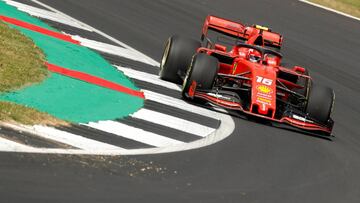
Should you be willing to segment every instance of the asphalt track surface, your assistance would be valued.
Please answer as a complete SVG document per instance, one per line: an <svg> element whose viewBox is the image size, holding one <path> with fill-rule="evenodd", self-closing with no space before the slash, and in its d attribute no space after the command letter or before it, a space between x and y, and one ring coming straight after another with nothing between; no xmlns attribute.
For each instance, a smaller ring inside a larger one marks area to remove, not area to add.
<svg viewBox="0 0 360 203"><path fill-rule="evenodd" d="M295 1L269 0L244 1L234 0L213 1L199 0L157 1L139 1L93 0L59 1L41 0L53 7L94 27L120 40L151 57L160 59L163 43L168 36L177 33L188 37L199 38L201 25L206 15L212 14L249 23L268 25L285 36L284 54L288 64L298 64L309 68L317 83L328 85L334 88L336 95L334 139L331 141L268 126L234 117L236 128L234 134L217 144L196 150L168 154L124 157L89 157L50 155L33 155L4 153L0 154L0 194L2 201L11 202L181 202L360 202L360 106L360 66L360 22Z"/></svg>

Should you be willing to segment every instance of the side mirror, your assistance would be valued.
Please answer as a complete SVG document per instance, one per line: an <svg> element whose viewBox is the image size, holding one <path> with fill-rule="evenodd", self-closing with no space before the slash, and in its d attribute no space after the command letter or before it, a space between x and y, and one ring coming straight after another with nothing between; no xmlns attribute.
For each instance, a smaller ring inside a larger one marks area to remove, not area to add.
<svg viewBox="0 0 360 203"><path fill-rule="evenodd" d="M215 44L215 50L220 50L218 51L226 52L226 46L224 46L219 44Z"/></svg>
<svg viewBox="0 0 360 203"><path fill-rule="evenodd" d="M293 69L293 71L303 74L306 72L306 69L302 67L298 66L294 66Z"/></svg>
<svg viewBox="0 0 360 203"><path fill-rule="evenodd" d="M264 57L263 64L270 66L277 67L275 66L279 66L281 58L275 55L267 54L265 54Z"/></svg>

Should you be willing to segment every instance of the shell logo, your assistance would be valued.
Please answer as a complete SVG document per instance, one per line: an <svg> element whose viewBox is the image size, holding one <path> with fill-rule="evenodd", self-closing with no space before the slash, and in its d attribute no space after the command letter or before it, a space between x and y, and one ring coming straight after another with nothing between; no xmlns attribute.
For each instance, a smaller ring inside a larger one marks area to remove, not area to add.
<svg viewBox="0 0 360 203"><path fill-rule="evenodd" d="M261 85L257 87L257 90L262 93L268 94L272 92L272 89L270 87L262 85Z"/></svg>

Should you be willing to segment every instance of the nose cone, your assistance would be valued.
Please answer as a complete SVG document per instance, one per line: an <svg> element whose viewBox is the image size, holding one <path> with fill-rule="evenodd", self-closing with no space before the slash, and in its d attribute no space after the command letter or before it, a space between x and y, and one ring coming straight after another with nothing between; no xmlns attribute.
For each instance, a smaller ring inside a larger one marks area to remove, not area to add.
<svg viewBox="0 0 360 203"><path fill-rule="evenodd" d="M256 113L273 117L275 113L276 105L276 74L275 70L267 67L261 68L254 68L252 72L253 77L252 78L252 92L250 112Z"/></svg>

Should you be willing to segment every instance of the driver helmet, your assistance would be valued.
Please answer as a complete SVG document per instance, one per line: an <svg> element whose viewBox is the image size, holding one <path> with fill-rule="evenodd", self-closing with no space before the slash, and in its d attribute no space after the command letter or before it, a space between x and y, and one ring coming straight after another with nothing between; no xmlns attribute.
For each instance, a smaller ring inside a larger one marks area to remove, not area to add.
<svg viewBox="0 0 360 203"><path fill-rule="evenodd" d="M249 49L248 54L248 60L251 60L249 61L257 63L259 62L261 58L261 54L257 51L253 49Z"/></svg>

